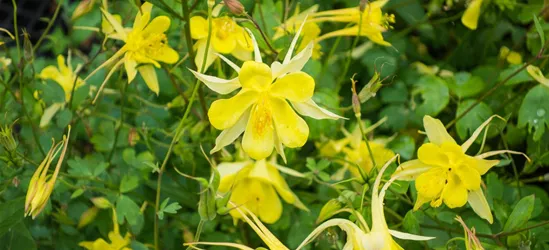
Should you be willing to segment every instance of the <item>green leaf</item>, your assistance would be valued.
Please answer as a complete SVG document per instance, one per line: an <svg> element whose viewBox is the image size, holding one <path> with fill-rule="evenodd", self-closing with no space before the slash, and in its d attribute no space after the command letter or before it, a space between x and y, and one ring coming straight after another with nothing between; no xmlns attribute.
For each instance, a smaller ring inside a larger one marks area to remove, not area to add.
<svg viewBox="0 0 549 250"><path fill-rule="evenodd" d="M509 79L505 84L507 86L514 85L526 82L532 81L533 79L527 72L527 71L523 69L518 73ZM505 80L522 67L522 65L510 65L507 69L503 70L499 75L498 80L500 82Z"/></svg>
<svg viewBox="0 0 549 250"><path fill-rule="evenodd" d="M413 234L420 234L420 228L419 221L412 210L409 210L406 214L402 223L403 223L403 226L406 231Z"/></svg>
<svg viewBox="0 0 549 250"><path fill-rule="evenodd" d="M524 127L528 124L528 132L531 133L534 129L533 137L534 141L538 141L543 135L545 131L547 125L549 125L549 89L541 85L537 85L530 90L526 95L519 110L518 119L518 127L520 128Z"/></svg>
<svg viewBox="0 0 549 250"><path fill-rule="evenodd" d="M71 199L77 198L77 197L81 196L84 192L84 190L82 189L78 189L74 191L70 198Z"/></svg>
<svg viewBox="0 0 549 250"><path fill-rule="evenodd" d="M426 75L419 79L414 88L412 95L420 94L421 98L423 101L419 103L415 109L416 117L422 117L425 115L437 116L449 103L449 90L444 80L436 76Z"/></svg>
<svg viewBox="0 0 549 250"><path fill-rule="evenodd" d="M415 142L414 138L408 135L399 135L388 144L388 148L389 148L400 155L404 159L410 159L412 158L416 148Z"/></svg>
<svg viewBox="0 0 549 250"><path fill-rule="evenodd" d="M3 250L19 249L24 250L32 250L37 249L35 242L29 231L26 227L23 221L16 224L11 228L9 232L6 233L2 236L0 236L0 242L3 244L0 244L0 249Z"/></svg>
<svg viewBox="0 0 549 250"><path fill-rule="evenodd" d="M1 236L8 232L13 227L18 223L23 220L24 216L25 197L18 197L20 198L13 199L1 204L0 205L0 236Z"/></svg>
<svg viewBox="0 0 549 250"><path fill-rule="evenodd" d="M131 175L125 175L122 180L120 184L120 191L121 193L125 193L131 191L136 188L139 184L139 179L137 176Z"/></svg>
<svg viewBox="0 0 549 250"><path fill-rule="evenodd" d="M143 216L140 212L139 206L129 197L125 195L120 195L116 203L116 210L118 218L118 221L121 225L125 219L131 226L137 226L144 221Z"/></svg>
<svg viewBox="0 0 549 250"><path fill-rule="evenodd" d="M456 125L456 129L459 137L463 140L467 139L480 125L490 117L493 113L490 107L486 103L481 102L459 120L457 121ZM473 105L478 101L475 100L467 100L460 103L456 113L457 118ZM479 137L481 141L484 132Z"/></svg>
<svg viewBox="0 0 549 250"><path fill-rule="evenodd" d="M542 28L538 18L535 14L533 14L534 18L533 18L537 32L540 37L541 43L543 46L545 43L545 36L543 28Z"/></svg>
<svg viewBox="0 0 549 250"><path fill-rule="evenodd" d="M523 198L514 206L514 208L506 222L503 229L504 232L508 232L519 229L519 228L527 223L531 216L533 209L534 209L535 197L534 195L530 195Z"/></svg>
<svg viewBox="0 0 549 250"><path fill-rule="evenodd" d="M163 220L164 216L164 213L168 213L175 214L181 207L178 202L174 202L168 205L170 198L168 197L163 201L157 214L159 219L162 220Z"/></svg>
<svg viewBox="0 0 549 250"><path fill-rule="evenodd" d="M453 78L448 78L446 79L448 83L449 87L454 94L461 98L465 98L477 95L479 93L484 89L486 85L481 77L472 75L468 72L459 72L455 74Z"/></svg>

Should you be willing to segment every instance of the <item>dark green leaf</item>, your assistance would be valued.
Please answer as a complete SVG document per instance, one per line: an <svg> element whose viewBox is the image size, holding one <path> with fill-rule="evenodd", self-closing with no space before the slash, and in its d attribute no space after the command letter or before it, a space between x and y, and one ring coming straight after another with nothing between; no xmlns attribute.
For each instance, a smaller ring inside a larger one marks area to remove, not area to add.
<svg viewBox="0 0 549 250"><path fill-rule="evenodd" d="M511 213L504 226L503 231L508 232L518 229L527 223L530 218L534 208L535 196L531 195L521 199L514 207Z"/></svg>

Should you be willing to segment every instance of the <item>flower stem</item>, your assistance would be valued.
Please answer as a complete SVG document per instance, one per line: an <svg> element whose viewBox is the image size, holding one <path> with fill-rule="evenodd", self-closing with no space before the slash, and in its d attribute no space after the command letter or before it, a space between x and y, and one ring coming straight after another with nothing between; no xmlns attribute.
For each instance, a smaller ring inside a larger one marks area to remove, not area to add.
<svg viewBox="0 0 549 250"><path fill-rule="evenodd" d="M53 16L48 23L47 27L46 28L33 48L33 53L36 53L36 51L51 29L56 20L59 13L61 7L64 1L65 0L60 0L57 4L57 6L53 15Z"/></svg>

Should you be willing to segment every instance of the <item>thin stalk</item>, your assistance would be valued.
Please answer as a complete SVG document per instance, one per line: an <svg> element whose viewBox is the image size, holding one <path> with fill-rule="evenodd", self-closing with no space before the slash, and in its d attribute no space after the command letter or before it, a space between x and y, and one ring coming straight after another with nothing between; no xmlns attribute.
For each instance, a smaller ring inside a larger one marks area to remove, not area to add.
<svg viewBox="0 0 549 250"><path fill-rule="evenodd" d="M344 67L343 74L342 74L337 82L336 87L339 89L342 82L345 78L350 66L351 61L352 57L353 50L354 50L359 40L362 29L362 25L363 12L360 12L360 17L358 25L358 33L353 42L351 49L349 50L349 54L346 62Z"/></svg>
<svg viewBox="0 0 549 250"><path fill-rule="evenodd" d="M113 156L116 149L116 145L121 131L124 123L124 109L126 97L125 98L126 88L128 84L124 82L122 82L122 87L120 90L121 97L120 114L120 120L116 131L112 149L108 157L108 162L111 162Z"/></svg>
<svg viewBox="0 0 549 250"><path fill-rule="evenodd" d="M47 27L46 28L33 48L33 53L36 53L36 51L47 35L51 29L59 13L61 7L64 1L65 0L60 0L57 5L56 9L53 16L48 23Z"/></svg>
<svg viewBox="0 0 549 250"><path fill-rule="evenodd" d="M260 33L263 39L273 54L273 57L275 61L278 56L278 53L273 47L270 43L266 35L259 25L249 14L245 13L244 14L248 19L248 20L252 22L256 28Z"/></svg>

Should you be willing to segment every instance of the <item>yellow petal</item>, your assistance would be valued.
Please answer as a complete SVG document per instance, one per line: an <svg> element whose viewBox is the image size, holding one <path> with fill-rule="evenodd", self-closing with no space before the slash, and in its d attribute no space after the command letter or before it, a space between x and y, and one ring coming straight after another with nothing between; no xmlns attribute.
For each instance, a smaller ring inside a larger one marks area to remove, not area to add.
<svg viewBox="0 0 549 250"><path fill-rule="evenodd" d="M252 113L247 125L244 135L242 143L243 150L252 158L258 160L268 157L272 152L274 145L274 133L272 112L269 101L265 98L259 101L252 109Z"/></svg>
<svg viewBox="0 0 549 250"><path fill-rule="evenodd" d="M258 100L258 96L257 92L253 91L240 91L238 94L231 98L227 99L220 99L213 102L208 111L208 115L210 122L216 129L223 130L233 126L247 109L254 103Z"/></svg>
<svg viewBox="0 0 549 250"><path fill-rule="evenodd" d="M493 215L492 215L490 207L483 193L482 189L479 189L475 191L471 191L468 196L468 200L469 204L478 216L479 215L481 218L486 219L491 225L493 222Z"/></svg>
<svg viewBox="0 0 549 250"><path fill-rule="evenodd" d="M226 54L230 53L235 49L237 45L237 41L232 36L222 39L217 36L212 36L211 41L211 43L214 49L219 52L222 53Z"/></svg>
<svg viewBox="0 0 549 250"><path fill-rule="evenodd" d="M475 169L479 172L480 175L484 175L487 171L500 162L499 160L488 160L471 157L474 165L473 165Z"/></svg>
<svg viewBox="0 0 549 250"><path fill-rule="evenodd" d="M243 205L253 213L259 216L262 221L266 223L274 223L279 219L282 213L282 204L278 196L271 185L262 182L254 179L244 179L236 185L232 192L231 199L232 202L238 205ZM229 213L236 218L241 218L241 216L235 208Z"/></svg>
<svg viewBox="0 0 549 250"><path fill-rule="evenodd" d="M397 178L399 180L411 181L416 179L419 175L427 171L433 167L431 166L423 163L419 160L415 159L417 160L411 160L400 164L393 174L393 177Z"/></svg>
<svg viewBox="0 0 549 250"><path fill-rule="evenodd" d="M442 143L447 142L451 142L455 143L455 141L448 133L441 121L430 116L426 115L423 119L425 130L430 141L431 142L437 145L442 145Z"/></svg>
<svg viewBox="0 0 549 250"><path fill-rule="evenodd" d="M419 194L423 197L427 199L433 199L439 196L445 185L447 178L448 174L446 168L433 168L428 171L418 176L415 183L415 186Z"/></svg>
<svg viewBox="0 0 549 250"><path fill-rule="evenodd" d="M274 83L271 88L271 93L276 96L287 99L293 102L303 102L308 100L312 98L315 86L315 81L311 76L306 73L302 72L294 72L277 79Z"/></svg>
<svg viewBox="0 0 549 250"><path fill-rule="evenodd" d="M55 79L59 77L60 75L60 73L58 69L54 66L50 65L50 66L45 67L40 73L39 77L43 79Z"/></svg>
<svg viewBox="0 0 549 250"><path fill-rule="evenodd" d="M242 48L241 46L236 46L236 47L231 53L234 57L241 61L248 61L252 60L252 52Z"/></svg>
<svg viewBox="0 0 549 250"><path fill-rule="evenodd" d="M125 55L124 64L128 79L128 83L132 82L135 77L137 73L137 68L136 70L137 62L128 57L129 53Z"/></svg>
<svg viewBox="0 0 549 250"><path fill-rule="evenodd" d="M177 52L173 49L167 45L160 47L156 52L150 55L150 58L154 60L159 61L170 64L176 63L179 59L179 56Z"/></svg>
<svg viewBox="0 0 549 250"><path fill-rule="evenodd" d="M246 171L240 171L249 166L253 163L250 161L245 161L243 162L225 162L218 165L217 168L220 174L220 179L221 177L220 184L218 190L220 192L225 193L229 191L233 185L236 185L238 180L247 177Z"/></svg>
<svg viewBox="0 0 549 250"><path fill-rule="evenodd" d="M467 8L461 19L462 23L468 28L472 30L476 30L477 28L478 21L483 0L473 0Z"/></svg>
<svg viewBox="0 0 549 250"><path fill-rule="evenodd" d="M127 37L126 31L125 30L121 23L111 14L107 11L101 8L102 13L105 18L110 24L114 30L120 37L121 39L125 41Z"/></svg>
<svg viewBox="0 0 549 250"><path fill-rule="evenodd" d="M288 103L284 100L276 97L272 97L271 100L272 110L274 118L274 124L279 138L284 145L291 148L299 147L303 146L306 142L309 134L309 130L308 126L304 120L298 116Z"/></svg>
<svg viewBox="0 0 549 250"><path fill-rule="evenodd" d="M254 166L251 170L249 174L249 178L256 178L261 180L274 186L279 195L288 203L293 204L296 200L294 195L284 179L280 174L278 170L271 164L269 162L268 164L265 159L257 161Z"/></svg>
<svg viewBox="0 0 549 250"><path fill-rule="evenodd" d="M246 61L243 65L239 74L239 78L241 85L245 88L257 90L259 91L267 89L271 85L272 79L272 75L271 70L269 66L263 63L252 61Z"/></svg>
<svg viewBox="0 0 549 250"><path fill-rule="evenodd" d="M207 39L203 39L199 40L195 43L194 48L196 50L195 63L195 64L198 69L202 69L204 62L206 56L206 61L204 66L204 71L199 70L199 72L204 72L209 68L216 58L217 58L216 53L211 46L208 49L207 55L205 55L206 46L207 42Z"/></svg>
<svg viewBox="0 0 549 250"><path fill-rule="evenodd" d="M451 170L459 177L459 178L466 189L471 190L476 190L480 189L481 179L481 177L479 173L475 168L467 166L461 166Z"/></svg>
<svg viewBox="0 0 549 250"><path fill-rule="evenodd" d="M245 130L248 121L251 113L251 109L249 107L244 113L236 123L231 127L223 130L216 139L215 143L215 147L210 151L210 155L220 150L226 146L233 143Z"/></svg>
<svg viewBox="0 0 549 250"><path fill-rule="evenodd" d="M200 16L192 16L190 20L190 27L191 37L196 40L201 39L207 38L208 34L208 21L202 17Z"/></svg>
<svg viewBox="0 0 549 250"><path fill-rule="evenodd" d="M236 35L235 34L235 39L236 39L239 46L241 48L246 51L252 52L254 50L251 37L250 36L243 28L240 28Z"/></svg>
<svg viewBox="0 0 549 250"><path fill-rule="evenodd" d="M419 193L418 192L417 199L414 205L413 210L416 211L424 204L432 200L431 198L426 198L424 197Z"/></svg>
<svg viewBox="0 0 549 250"><path fill-rule="evenodd" d="M258 201L259 205L258 207L259 211L259 218L264 222L269 224L274 223L279 220L282 214L282 208L283 210L282 204L278 196L275 191L271 185L265 183L261 183L262 188L264 195L263 200Z"/></svg>
<svg viewBox="0 0 549 250"><path fill-rule="evenodd" d="M468 194L467 190L456 175L452 174L449 174L447 183L443 191L442 196L444 203L450 208L463 207L467 202L468 198Z"/></svg>
<svg viewBox="0 0 549 250"><path fill-rule="evenodd" d="M159 16L155 18L146 26L146 28L142 31L146 34L153 33L161 34L165 32L169 29L171 22L171 20L166 16Z"/></svg>
<svg viewBox="0 0 549 250"><path fill-rule="evenodd" d="M449 163L449 159L448 157L442 149L438 146L432 143L424 143L418 150L418 159L423 163L434 166L443 167L447 166Z"/></svg>
<svg viewBox="0 0 549 250"><path fill-rule="evenodd" d="M158 95L159 93L159 86L157 76L155 70L155 68L151 65L143 65L138 68L139 73L140 73L143 78L149 89Z"/></svg>

